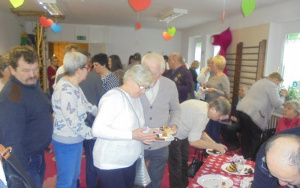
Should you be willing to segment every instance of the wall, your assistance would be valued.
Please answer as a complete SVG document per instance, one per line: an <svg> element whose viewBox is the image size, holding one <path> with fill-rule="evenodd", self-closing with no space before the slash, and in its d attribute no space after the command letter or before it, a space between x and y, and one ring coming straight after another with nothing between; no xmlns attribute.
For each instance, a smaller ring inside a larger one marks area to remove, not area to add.
<svg viewBox="0 0 300 188"><path fill-rule="evenodd" d="M225 22L217 21L204 24L191 28L186 29L182 31L182 55L187 57L189 63L194 58L193 47L190 43L192 42L190 39L200 35L202 38L205 51L203 53L202 61L205 62L207 58L211 57L213 54L213 46L208 42L211 35L222 32L229 27L234 31L234 35L239 37L241 42L253 42L257 44L262 37L266 37L267 41L267 54L266 63L264 71L264 76L274 71L277 71L278 65L280 65L282 57L281 50L287 28L290 28L289 31L300 32L299 26L300 14L300 0L295 0L293 1L283 1L282 3L273 5L263 9L255 9L253 13L246 18L241 14L231 18L225 18ZM246 31L251 34L246 36L243 32ZM228 48L230 49L234 48L233 44ZM265 35L269 26L269 33ZM255 36L255 40L251 39Z"/></svg>
<svg viewBox="0 0 300 188"><path fill-rule="evenodd" d="M13 14L0 11L0 55L5 55L9 50L12 46L19 45L21 40L21 36L20 34L22 31L22 29L17 21L17 20Z"/></svg>
<svg viewBox="0 0 300 188"><path fill-rule="evenodd" d="M93 46L97 44L106 44L106 54L111 55L116 54L120 56L123 64L127 65L129 56L134 54L134 53L138 52L142 55L150 51L159 53L163 55L167 54L168 55L175 51L180 53L181 45L181 32L177 31L175 35L171 40L167 41L163 38L162 33L163 31L159 29L141 29L137 31L134 27L103 26L83 25L61 24L62 28L62 31L58 33L53 33L51 29L46 29L47 41L55 42L59 41L66 42L81 42L86 43L93 44ZM30 22L26 24L26 31L29 32L35 27L35 23ZM86 40L77 40L77 35L86 36Z"/></svg>

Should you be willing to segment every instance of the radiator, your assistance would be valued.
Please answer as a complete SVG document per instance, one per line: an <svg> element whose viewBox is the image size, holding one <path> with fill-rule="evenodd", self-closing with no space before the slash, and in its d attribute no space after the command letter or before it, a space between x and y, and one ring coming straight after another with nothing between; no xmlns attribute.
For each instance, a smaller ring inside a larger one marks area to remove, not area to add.
<svg viewBox="0 0 300 188"><path fill-rule="evenodd" d="M277 126L278 121L280 117L280 116L275 115L273 114L268 122L268 129L272 128L276 128Z"/></svg>

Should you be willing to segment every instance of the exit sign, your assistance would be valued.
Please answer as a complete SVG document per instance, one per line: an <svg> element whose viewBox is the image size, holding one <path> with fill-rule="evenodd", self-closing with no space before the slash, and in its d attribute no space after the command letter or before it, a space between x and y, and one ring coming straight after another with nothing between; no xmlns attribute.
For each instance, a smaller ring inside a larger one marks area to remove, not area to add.
<svg viewBox="0 0 300 188"><path fill-rule="evenodd" d="M86 36L77 36L77 40L86 40Z"/></svg>

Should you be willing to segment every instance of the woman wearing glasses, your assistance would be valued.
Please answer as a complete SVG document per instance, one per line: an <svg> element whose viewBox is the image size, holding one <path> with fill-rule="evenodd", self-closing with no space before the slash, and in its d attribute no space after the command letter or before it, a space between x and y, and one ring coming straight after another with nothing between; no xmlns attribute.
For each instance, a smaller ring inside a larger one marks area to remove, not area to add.
<svg viewBox="0 0 300 188"><path fill-rule="evenodd" d="M85 120L88 112L95 116L97 112L97 107L90 104L78 84L85 79L88 73L87 60L86 56L78 52L67 52L64 57L64 64L65 76L60 79L56 87L52 96L52 102L54 121L52 140L52 144L54 148L57 167L57 177L56 188L68 187L69 188L76 188L78 179L80 172L80 168L82 152L83 142L86 139L92 139L91 128L85 125Z"/></svg>
<svg viewBox="0 0 300 188"><path fill-rule="evenodd" d="M153 83L153 78L151 72L143 65L135 65L126 72L124 76L124 83L121 87L112 89L105 94L101 99L98 107L99 112L94 122L92 129L93 136L97 137L93 152L94 164L97 169L97 173L100 178L101 185L105 188L110 188L114 187L123 188L132 188L134 183L136 167L136 162L141 153L142 146L141 142L149 144L155 139L156 135L151 131L147 133L142 132L146 130L143 109L139 98Z"/></svg>

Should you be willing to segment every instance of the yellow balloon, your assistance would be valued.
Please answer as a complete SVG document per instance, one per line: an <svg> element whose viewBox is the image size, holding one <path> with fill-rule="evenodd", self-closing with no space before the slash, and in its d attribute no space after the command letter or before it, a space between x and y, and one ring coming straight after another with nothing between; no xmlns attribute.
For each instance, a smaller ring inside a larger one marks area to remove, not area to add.
<svg viewBox="0 0 300 188"><path fill-rule="evenodd" d="M11 5L12 4L14 8L18 8L20 6L24 3L24 0L10 0Z"/></svg>

